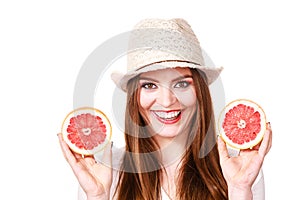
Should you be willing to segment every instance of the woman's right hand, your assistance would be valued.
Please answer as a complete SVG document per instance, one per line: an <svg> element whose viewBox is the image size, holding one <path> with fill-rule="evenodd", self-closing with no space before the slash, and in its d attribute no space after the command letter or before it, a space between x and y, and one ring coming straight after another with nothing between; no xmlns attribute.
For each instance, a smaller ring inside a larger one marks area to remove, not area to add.
<svg viewBox="0 0 300 200"><path fill-rule="evenodd" d="M103 158L103 163L110 163L110 167L100 163L96 163L94 157L89 156L83 157L79 154L72 152L66 143L63 139L61 132L58 135L60 145L64 156L67 161L71 167L74 173L77 178L80 185L86 194L88 200L100 200L105 200L109 199L111 185L112 183L112 171L111 164L112 160L111 145L107 145L104 151Z"/></svg>

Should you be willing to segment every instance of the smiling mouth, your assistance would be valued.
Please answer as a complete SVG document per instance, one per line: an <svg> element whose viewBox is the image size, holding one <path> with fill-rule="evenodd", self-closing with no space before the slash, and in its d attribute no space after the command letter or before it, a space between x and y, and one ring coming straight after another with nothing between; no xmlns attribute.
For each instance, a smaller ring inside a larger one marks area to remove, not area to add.
<svg viewBox="0 0 300 200"><path fill-rule="evenodd" d="M153 112L155 117L161 122L165 124L173 124L179 121L181 117L181 112L180 110L176 110L174 111L151 111Z"/></svg>

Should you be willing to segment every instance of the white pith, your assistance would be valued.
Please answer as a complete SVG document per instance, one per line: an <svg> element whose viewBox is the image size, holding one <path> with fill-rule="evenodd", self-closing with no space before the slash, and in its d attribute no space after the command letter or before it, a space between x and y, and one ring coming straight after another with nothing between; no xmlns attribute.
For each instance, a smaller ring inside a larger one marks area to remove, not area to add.
<svg viewBox="0 0 300 200"><path fill-rule="evenodd" d="M246 127L246 123L243 119L239 119L241 120L237 122L237 126L241 129L245 128Z"/></svg>
<svg viewBox="0 0 300 200"><path fill-rule="evenodd" d="M89 128L82 128L82 130L81 130L84 135L90 135L91 133L91 129Z"/></svg>

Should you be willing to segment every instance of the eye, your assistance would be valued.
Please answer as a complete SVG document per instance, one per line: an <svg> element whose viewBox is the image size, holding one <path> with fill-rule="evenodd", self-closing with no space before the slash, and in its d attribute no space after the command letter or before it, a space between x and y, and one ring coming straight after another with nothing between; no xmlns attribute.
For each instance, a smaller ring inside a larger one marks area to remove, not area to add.
<svg viewBox="0 0 300 200"><path fill-rule="evenodd" d="M143 88L148 89L155 89L158 87L153 83L144 83L140 86Z"/></svg>
<svg viewBox="0 0 300 200"><path fill-rule="evenodd" d="M190 82L186 81L180 81L176 83L174 87L175 88L187 88L190 84Z"/></svg>

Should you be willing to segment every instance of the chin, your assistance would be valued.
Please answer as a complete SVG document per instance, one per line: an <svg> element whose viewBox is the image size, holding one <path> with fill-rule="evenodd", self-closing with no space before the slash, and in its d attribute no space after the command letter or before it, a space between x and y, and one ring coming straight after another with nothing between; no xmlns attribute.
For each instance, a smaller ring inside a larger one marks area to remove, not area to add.
<svg viewBox="0 0 300 200"><path fill-rule="evenodd" d="M171 126L171 127L167 125L163 126L159 129L156 129L155 132L156 135L161 138L170 138L170 139L175 137L179 135L180 133L180 127L175 126Z"/></svg>

